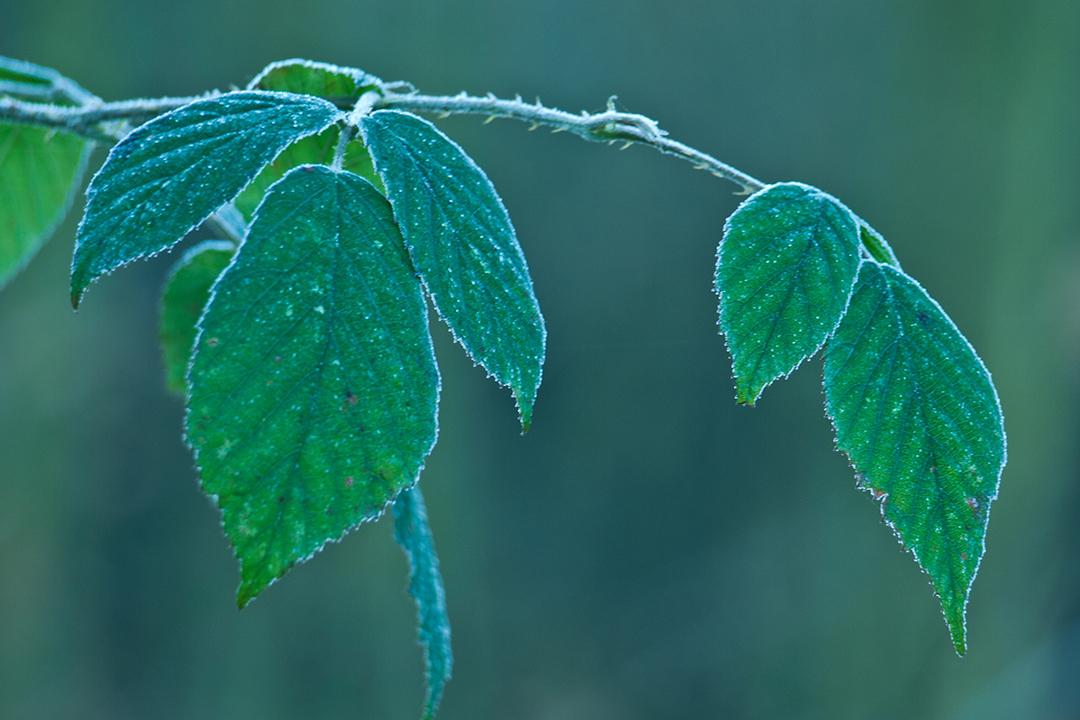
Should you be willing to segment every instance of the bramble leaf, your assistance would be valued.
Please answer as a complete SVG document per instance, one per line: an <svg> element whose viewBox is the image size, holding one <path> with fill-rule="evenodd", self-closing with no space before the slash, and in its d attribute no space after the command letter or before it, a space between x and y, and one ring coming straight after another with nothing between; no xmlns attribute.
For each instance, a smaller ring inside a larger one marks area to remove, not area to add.
<svg viewBox="0 0 1080 720"><path fill-rule="evenodd" d="M189 378L187 437L195 452L204 490L216 500L242 572L237 602L242 606L291 568L361 523L378 517L399 492L414 484L435 439L439 380L427 323L426 306L386 199L367 180L321 166L303 166L288 173L266 196L234 261L214 285L210 304L202 316Z"/></svg>
<svg viewBox="0 0 1080 720"><path fill-rule="evenodd" d="M353 103L364 92L377 87L380 82L378 78L358 69L301 59L291 59L272 63L262 70L248 85L248 89L286 92L320 97L339 104Z"/></svg>
<svg viewBox="0 0 1080 720"><path fill-rule="evenodd" d="M36 126L0 124L0 209L0 288L12 278L32 257L64 217L83 177L91 148L91 144L74 135Z"/></svg>
<svg viewBox="0 0 1080 720"><path fill-rule="evenodd" d="M0 95L8 95L37 102L56 102L62 104L68 104L79 99L89 99L95 97L70 79L53 69L28 62L7 57L0 55Z"/></svg>
<svg viewBox="0 0 1080 720"><path fill-rule="evenodd" d="M528 429L542 372L545 350L545 329L526 263L507 212L488 178L458 146L427 121L409 113L384 109L363 117L360 128L386 188L411 257L437 309L467 353L501 384L510 388L516 400L523 428Z"/></svg>
<svg viewBox="0 0 1080 720"><path fill-rule="evenodd" d="M434 718L437 713L446 684L451 678L453 664L450 627L439 563L423 497L418 485L401 493L393 506L395 539L405 552L410 566L409 592L417 604L419 641L423 649L425 661L426 693L423 718L427 720Z"/></svg>
<svg viewBox="0 0 1080 720"><path fill-rule="evenodd" d="M816 188L798 183L782 183L770 186L746 199L727 221L719 248L715 280L719 301L720 324L732 356L738 402L753 405L765 387L782 376L787 376L818 350L841 319L851 293L859 262L859 233L854 215L840 202Z"/></svg>
<svg viewBox="0 0 1080 720"><path fill-rule="evenodd" d="M863 487L880 501L883 518L931 578L958 654L966 652L965 611L970 589L985 550L985 537L991 502L995 499L1006 456L1006 442L999 400L987 370L965 338L941 309L914 280L892 267L864 261L848 311L825 351L826 409L835 427L838 447L848 455Z"/></svg>
<svg viewBox="0 0 1080 720"><path fill-rule="evenodd" d="M247 89L313 95L333 102L340 107L351 107L359 98L362 93L374 88L379 80L359 70L301 60L289 60L271 64L252 80ZM306 164L331 164L338 142L340 131L339 127L331 127L315 135L301 139L288 147L269 164L235 200L235 204L248 221L266 190L292 168ZM344 169L367 179L383 191L382 181L374 171L372 160L361 142L354 140L348 144L343 165Z"/></svg>
<svg viewBox="0 0 1080 720"><path fill-rule="evenodd" d="M206 241L190 249L173 267L166 282L162 297L159 332L166 378L166 388L183 397L186 392L186 375L197 332L196 324L209 299L212 285L233 257L235 248L232 243L225 241Z"/></svg>
<svg viewBox="0 0 1080 720"><path fill-rule="evenodd" d="M341 117L341 112L329 102L309 96L263 92L237 92L195 102L158 117L136 129L113 148L101 170L94 177L87 192L87 208L79 228L72 270L72 302L76 307L87 286L102 275L136 259L151 256L171 247L220 207L233 198L275 157L294 140L319 132Z"/></svg>
<svg viewBox="0 0 1080 720"><path fill-rule="evenodd" d="M0 262L0 288L25 266L64 217L82 180L93 144L68 132L25 124L0 123ZM31 101L70 104L67 94L90 95L84 89L52 69L0 56L0 95Z"/></svg>

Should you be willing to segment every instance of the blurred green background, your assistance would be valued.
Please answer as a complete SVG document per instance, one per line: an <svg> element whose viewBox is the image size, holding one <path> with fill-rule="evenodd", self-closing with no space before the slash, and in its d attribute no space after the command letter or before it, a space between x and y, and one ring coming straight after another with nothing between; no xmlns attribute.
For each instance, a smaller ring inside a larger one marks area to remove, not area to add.
<svg viewBox="0 0 1080 720"><path fill-rule="evenodd" d="M766 180L802 179L834 193L886 234L906 265L956 319L993 372L1004 404L1010 455L969 613L970 655L958 660L925 577L898 546L833 443L823 411L819 360L768 391L755 411L736 407L710 282L722 222L738 203L730 185L645 149L616 150L512 123L456 118L440 122L489 172L514 217L549 325L549 357L532 432L520 438L511 399L465 359L441 326L435 329L444 378L440 441L422 478L446 578L457 662L444 719L824 718L1080 718L1080 575L1077 571L1080 360L1080 4L1066 0L1019 3L979 0L653 3L357 0L132 2L128 0L0 0L0 53L56 67L108 99L193 92L244 83L270 60L299 56L355 66L432 91L518 93L566 108L600 110L612 93L624 108L656 116L672 134ZM181 404L164 393L155 337L159 286L171 258L133 265L95 287L77 316L68 307L66 284L76 216L0 298L0 718L413 718L421 703L421 664L403 560L386 521L363 528L292 574L241 614L234 607L235 565L180 438Z"/></svg>

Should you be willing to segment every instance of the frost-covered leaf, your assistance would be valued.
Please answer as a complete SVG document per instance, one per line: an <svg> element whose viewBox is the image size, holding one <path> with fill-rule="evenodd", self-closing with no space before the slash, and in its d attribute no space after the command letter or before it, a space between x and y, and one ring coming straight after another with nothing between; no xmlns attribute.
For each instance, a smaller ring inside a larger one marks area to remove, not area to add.
<svg viewBox="0 0 1080 720"><path fill-rule="evenodd" d="M377 111L361 119L361 129L385 185L414 263L438 311L469 354L501 384L509 387L516 398L523 426L528 429L541 376L545 350L545 329L525 260L506 210L489 180L461 148L424 119L400 111Z"/></svg>
<svg viewBox="0 0 1080 720"><path fill-rule="evenodd" d="M409 592L417 604L419 641L424 651L427 692L424 705L424 720L434 718L437 713L445 687L451 677L453 664L450 627L438 557L435 548L424 501L418 485L400 494L393 506L395 538L406 554L410 567Z"/></svg>
<svg viewBox="0 0 1080 720"><path fill-rule="evenodd" d="M224 241L206 241L192 248L175 264L166 282L162 298L159 332L167 388L183 397L186 391L186 374L196 335L196 324L209 298L212 285L231 260L235 250L232 243Z"/></svg>
<svg viewBox="0 0 1080 720"><path fill-rule="evenodd" d="M357 101L362 93L374 88L378 79L359 70L303 60L289 60L271 64L250 82L249 89L313 95L333 102L343 109L348 109ZM333 160L341 129L335 126L315 135L302 139L291 145L275 158L235 200L236 207L249 219L268 188L292 168L306 164L330 164ZM362 142L354 139L347 147L343 168L371 181L382 191L382 182L374 171L372 160Z"/></svg>
<svg viewBox="0 0 1080 720"><path fill-rule="evenodd" d="M0 286L2 286L24 266L62 220L82 180L91 147L85 140L67 133L28 125L0 124Z"/></svg>
<svg viewBox="0 0 1080 720"><path fill-rule="evenodd" d="M189 377L187 437L195 451L203 487L220 505L224 528L242 567L238 601L242 606L289 569L362 522L378 517L399 492L413 484L435 439L438 380L423 297L386 199L364 179L324 167L304 166L290 172L268 192L234 261L214 285L210 304L203 315Z"/></svg>
<svg viewBox="0 0 1080 720"><path fill-rule="evenodd" d="M957 653L965 653L965 611L970 589L984 552L986 527L1006 455L1003 421L997 395L985 366L945 313L912 278L893 268L866 260L862 265L848 311L825 351L825 389L827 410L835 426L838 447L848 455L863 486L881 502L883 517L927 573L940 600Z"/></svg>
<svg viewBox="0 0 1080 720"><path fill-rule="evenodd" d="M770 186L746 199L728 219L719 248L715 280L719 299L720 324L732 356L738 403L754 404L764 388L776 379L787 375L818 350L841 319L851 293L859 262L859 233L854 215L840 202L816 188L798 183L782 183Z"/></svg>
<svg viewBox="0 0 1080 720"><path fill-rule="evenodd" d="M105 164L89 184L86 212L80 225L72 270L72 302L76 306L88 285L98 277L136 259L165 251L242 190L268 162L295 140L319 132L342 116L333 104L314 97L270 92L238 92L198 101L158 117L133 131L112 149Z"/></svg>

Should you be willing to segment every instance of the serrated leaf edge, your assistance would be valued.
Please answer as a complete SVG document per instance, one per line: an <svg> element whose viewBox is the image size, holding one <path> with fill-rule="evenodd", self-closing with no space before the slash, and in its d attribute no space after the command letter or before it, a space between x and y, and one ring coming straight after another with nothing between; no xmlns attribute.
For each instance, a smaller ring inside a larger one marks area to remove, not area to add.
<svg viewBox="0 0 1080 720"><path fill-rule="evenodd" d="M389 113L407 116L418 120L427 125L459 151L469 164L486 181L499 207L504 214L513 232L518 254L525 270L541 330L541 351L536 386L529 401L529 412L525 413L521 398L510 384L504 383L478 361L473 351L457 333L441 309L425 278L412 260L413 250L403 230L402 234L412 264L426 296L434 307L437 315L447 328L455 343L462 347L474 367L481 367L487 378L492 380L500 387L510 390L522 427L522 434L526 434L531 426L532 416L542 383L547 351L547 334L546 323L539 305L528 264L506 207L487 175L463 148L431 122L413 113L398 110L382 109L371 114ZM365 118L360 121L359 130L363 141L369 148ZM386 185L379 162L373 152L371 156L375 170ZM389 192L386 196L394 211L397 220L396 205Z"/></svg>
<svg viewBox="0 0 1080 720"><path fill-rule="evenodd" d="M718 300L717 324L727 352L732 359L730 364L732 381L735 388L735 399L737 404L753 408L767 388L776 382L788 379L805 363L817 356L833 335L847 313L861 266L857 266L855 275L847 294L843 308L836 322L817 346L800 360L787 372L768 381L752 399L744 400L739 397L738 380L734 368L734 355L728 341L728 332L723 323L723 315L718 308L722 301L722 293L716 281L719 267L721 247L728 234L732 217L746 204L758 196L781 185L796 186L812 191L833 201L850 215L855 226L857 240L859 229L859 218L842 202L834 196L814 186L798 181L780 181L771 184L746 197L732 213L725 220L721 239L716 248L712 290Z"/></svg>
<svg viewBox="0 0 1080 720"><path fill-rule="evenodd" d="M357 523L344 529L337 537L327 538L310 552L290 563L282 572L253 594L242 594L244 562L225 530L225 509L219 504L219 495L207 491L203 484L198 460L199 452L192 441L188 430L191 413L190 407L192 382L191 373L203 332L203 320L215 299L218 286L237 262L259 213L274 187L293 174L311 168L328 169L338 174L352 175L378 191L366 178L344 170L337 170L327 165L305 164L293 168L268 187L255 210L244 237L229 263L221 272L211 287L207 302L196 325L197 331L185 377L187 388L182 436L184 442L192 452L194 468L200 492L210 500L220 515L219 527L239 567L241 580L237 590L237 604L239 609L244 609L292 571L309 561L329 545L341 543L347 536L361 527L382 517L391 507L401 493L418 485L428 458L437 444L440 428L438 419L442 387L441 373L437 362L433 363L435 375L434 429L430 445L424 453L415 476L409 484L402 488L381 507L360 519ZM426 306L423 305L426 324L430 323Z"/></svg>
<svg viewBox="0 0 1080 720"><path fill-rule="evenodd" d="M967 649L967 609L973 587L987 550L986 539L992 505L998 499L1002 476L1008 460L1008 443L1004 423L1004 415L999 396L991 374L971 343L937 301L916 279L903 271L865 257L859 265L860 274L865 265L872 264L881 268L885 272L891 271L908 279L920 290L964 342L989 382L997 408L1002 439L1002 459L992 493L988 498L980 545L980 553L970 580L965 590L961 613L961 628L962 636L958 639L952 636L952 629L940 595L934 586L933 579L925 568L915 549L907 546L896 527L885 515L887 495L877 497L873 489L865 480L846 451L840 448L837 440L838 430L835 419L829 412L824 377L822 383L824 413L833 431L834 439L834 450L843 455L856 478L856 488L869 494L878 503L883 523L887 526L902 549L910 553L920 571L929 578L929 585L942 613L958 656L963 656Z"/></svg>
<svg viewBox="0 0 1080 720"><path fill-rule="evenodd" d="M328 101L314 96L272 91L254 91L244 90L225 93L215 96L200 99L160 115L134 128L110 148L109 152L103 164L90 180L85 193L87 207L92 197L91 187L113 157L116 149L134 133L143 128L162 119L183 111L199 103L215 101L242 94L247 95L274 96L293 98L303 98L312 102L322 103L335 109L336 115L325 125L310 132L297 136L265 164L248 177L238 192L185 230L175 241L152 252L126 260L95 276L81 289L71 288L71 300L73 309L78 309L87 291L100 280L137 261L151 259L171 250L193 231L205 222L221 207L233 201L258 175L266 165L270 164L290 145L299 140L322 131L344 118L345 114ZM86 220L85 211L76 231L76 246L71 265L71 272L74 276L79 238Z"/></svg>

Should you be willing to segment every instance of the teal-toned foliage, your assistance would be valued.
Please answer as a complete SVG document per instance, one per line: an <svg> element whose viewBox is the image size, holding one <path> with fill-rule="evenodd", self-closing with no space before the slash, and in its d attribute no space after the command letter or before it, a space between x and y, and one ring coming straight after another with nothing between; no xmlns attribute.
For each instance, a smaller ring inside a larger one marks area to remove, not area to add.
<svg viewBox="0 0 1080 720"><path fill-rule="evenodd" d="M835 426L838 447L849 455L862 486L881 502L883 517L928 574L941 603L958 654L966 651L965 612L969 591L985 549L984 540L991 502L995 499L1005 456L1005 436L999 402L988 372L967 341L940 308L915 281L897 269L866 260L862 265L850 307L826 350L824 377L827 410Z"/></svg>
<svg viewBox="0 0 1080 720"><path fill-rule="evenodd" d="M753 405L771 382L786 376L824 347L825 393L839 448L849 456L862 486L881 502L883 517L931 578L958 653L966 652L965 607L984 548L989 512L1006 458L1003 419L991 378L975 352L938 305L903 270L885 239L834 197L802 183L765 184L703 153L671 140L649 118L615 111L580 115L491 96L429 96L358 70L299 60L271 64L242 90L184 99L106 104L52 70L0 58L0 284L22 266L60 216L79 179L91 141L116 143L89 187L75 248L70 289L74 305L95 279L135 260L168 250L205 222L225 239L193 246L173 268L162 297L161 334L167 387L187 398L186 437L195 455L202 487L220 509L223 528L240 564L239 605L244 606L298 563L393 507L395 537L408 556L428 679L424 716L434 718L451 672L450 625L435 546L418 484L422 467L436 440L440 382L429 329L428 298L471 358L514 395L525 430L532 420L545 357L546 330L527 265L507 211L489 179L458 145L414 111L511 117L572 132L588 140L638 142L692 162L752 193L729 218L719 243L715 276L720 326L731 352L737 401Z"/></svg>
<svg viewBox="0 0 1080 720"><path fill-rule="evenodd" d="M424 705L424 719L433 718L437 712L446 683L451 679L453 661L450 640L450 627L438 559L423 497L419 487L415 487L401 493L393 507L395 538L407 554L410 567L409 592L416 601L418 613L419 640L424 650L427 682L427 695Z"/></svg>
<svg viewBox="0 0 1080 720"><path fill-rule="evenodd" d="M72 303L77 306L87 286L101 275L139 258L150 256L170 248L252 181L259 171L293 141L327 128L341 113L334 105L319 98L285 93L239 92L195 102L156 118L132 132L113 148L105 163L90 183L85 214L79 227L72 269Z"/></svg>
<svg viewBox="0 0 1080 720"><path fill-rule="evenodd" d="M523 427L528 430L541 377L545 351L545 329L526 263L506 210L487 177L458 146L427 121L409 113L380 110L361 119L361 129L385 185L413 261L435 305L469 355L499 383L513 390Z"/></svg>
<svg viewBox="0 0 1080 720"><path fill-rule="evenodd" d="M842 317L858 270L860 241L857 222L849 210L833 198L812 187L796 183L784 183L768 187L745 201L728 220L718 254L715 285L720 296L720 327L725 334L732 357L738 402L753 404L767 385L792 371L820 348Z"/></svg>
<svg viewBox="0 0 1080 720"><path fill-rule="evenodd" d="M242 607L294 565L361 523L379 516L400 491L414 484L435 440L439 382L424 302L386 199L366 180L322 166L302 166L291 171L266 194L236 259L213 287L211 302L201 320L190 372L187 436L195 452L203 487L221 506L224 527L242 568L238 601Z"/></svg>

